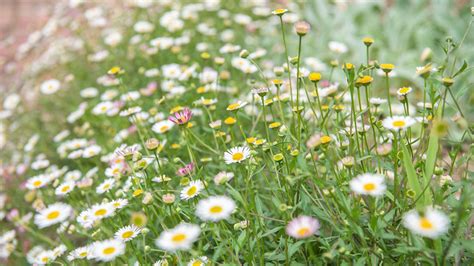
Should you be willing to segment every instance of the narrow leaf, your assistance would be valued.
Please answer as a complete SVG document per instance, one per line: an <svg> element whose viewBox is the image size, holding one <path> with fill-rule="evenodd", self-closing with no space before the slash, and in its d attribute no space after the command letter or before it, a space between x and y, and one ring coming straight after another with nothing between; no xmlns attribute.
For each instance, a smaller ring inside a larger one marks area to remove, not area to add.
<svg viewBox="0 0 474 266"><path fill-rule="evenodd" d="M403 156L403 164L407 175L408 185L408 189L409 189L413 190L416 194L417 198L420 194L421 195L422 190L412 161L412 157L404 144L401 145ZM423 201L418 201L418 205L419 204Z"/></svg>
<svg viewBox="0 0 474 266"><path fill-rule="evenodd" d="M452 76L453 78L462 73L468 66L467 62L466 61L465 59L464 62L460 69Z"/></svg>

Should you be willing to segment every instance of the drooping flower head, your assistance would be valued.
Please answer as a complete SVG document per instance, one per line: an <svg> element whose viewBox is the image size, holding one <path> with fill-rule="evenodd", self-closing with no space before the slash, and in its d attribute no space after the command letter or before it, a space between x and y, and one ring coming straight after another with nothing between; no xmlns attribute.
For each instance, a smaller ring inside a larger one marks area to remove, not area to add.
<svg viewBox="0 0 474 266"><path fill-rule="evenodd" d="M168 120L174 123L179 125L183 125L188 123L192 117L192 112L189 108L185 108L181 111L180 111L173 113L174 114L170 116L169 115Z"/></svg>

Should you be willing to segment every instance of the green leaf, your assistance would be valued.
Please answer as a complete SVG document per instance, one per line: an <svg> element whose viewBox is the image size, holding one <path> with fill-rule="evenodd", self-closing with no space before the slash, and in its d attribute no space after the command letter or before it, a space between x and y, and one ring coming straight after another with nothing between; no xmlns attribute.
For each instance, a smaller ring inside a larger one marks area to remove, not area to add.
<svg viewBox="0 0 474 266"><path fill-rule="evenodd" d="M416 196L417 196L421 195L422 191L414 166L412 162L412 157L404 144L401 145L403 156L403 164L406 171L408 183L408 189L412 189L416 194ZM421 201L418 201L418 204L423 203L425 203Z"/></svg>
<svg viewBox="0 0 474 266"><path fill-rule="evenodd" d="M429 138L428 147L426 154L426 158L424 172L424 183L423 187L428 186L431 181L435 166L438 153L439 139L437 135L432 131ZM431 191L428 187L425 192L425 199L427 200L426 204L432 204L432 198ZM441 108L439 107L436 112L436 117L441 117Z"/></svg>
<svg viewBox="0 0 474 266"><path fill-rule="evenodd" d="M288 252L288 256L291 258L295 252L297 252L301 245L304 244L304 241L299 241L295 243L289 245Z"/></svg>
<svg viewBox="0 0 474 266"><path fill-rule="evenodd" d="M460 69L451 77L453 78L465 71L465 70L468 66L467 62L466 61L465 59L464 62Z"/></svg>
<svg viewBox="0 0 474 266"><path fill-rule="evenodd" d="M430 135L427 152L426 151L426 156L424 178L424 186L428 186L431 181L431 178L433 174L435 166L438 150L438 136L432 132L431 131ZM431 199L431 192L429 188L425 191L425 195ZM428 202L431 203L431 200Z"/></svg>

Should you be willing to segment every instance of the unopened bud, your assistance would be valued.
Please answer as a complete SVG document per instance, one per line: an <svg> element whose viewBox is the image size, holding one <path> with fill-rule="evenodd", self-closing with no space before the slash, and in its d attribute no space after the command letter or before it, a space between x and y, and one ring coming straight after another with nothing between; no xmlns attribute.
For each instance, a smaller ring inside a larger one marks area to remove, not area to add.
<svg viewBox="0 0 474 266"><path fill-rule="evenodd" d="M245 59L246 58L249 56L249 51L245 49L243 49L240 53L239 55L240 57Z"/></svg>

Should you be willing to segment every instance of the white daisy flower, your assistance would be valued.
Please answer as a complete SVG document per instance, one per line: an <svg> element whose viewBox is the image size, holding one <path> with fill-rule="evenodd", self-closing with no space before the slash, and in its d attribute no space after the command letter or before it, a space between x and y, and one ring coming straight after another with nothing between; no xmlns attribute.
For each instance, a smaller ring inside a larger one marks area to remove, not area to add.
<svg viewBox="0 0 474 266"><path fill-rule="evenodd" d="M50 164L49 160L45 159L38 159L31 164L31 168L34 170L38 170L43 169L49 166Z"/></svg>
<svg viewBox="0 0 474 266"><path fill-rule="evenodd" d="M199 180L195 181L191 181L188 186L184 187L181 191L180 195L181 199L188 200L198 195L200 192L204 187L203 183Z"/></svg>
<svg viewBox="0 0 474 266"><path fill-rule="evenodd" d="M194 259L193 259L186 265L189 266L205 266L208 262L208 258L205 256L201 256L201 257Z"/></svg>
<svg viewBox="0 0 474 266"><path fill-rule="evenodd" d="M164 77L170 79L178 79L182 73L181 66L177 64L170 64L166 65L163 65L162 68L162 72Z"/></svg>
<svg viewBox="0 0 474 266"><path fill-rule="evenodd" d="M93 226L95 218L94 217L90 210L85 210L80 213L76 220L82 227L86 228L90 228Z"/></svg>
<svg viewBox="0 0 474 266"><path fill-rule="evenodd" d="M91 145L83 150L82 157L85 158L90 158L99 154L101 150L102 150L100 146L96 145Z"/></svg>
<svg viewBox="0 0 474 266"><path fill-rule="evenodd" d="M92 112L94 115L98 115L105 114L114 108L114 106L113 102L109 101L99 102L92 110Z"/></svg>
<svg viewBox="0 0 474 266"><path fill-rule="evenodd" d="M127 205L128 205L128 201L129 200L125 199L120 198L122 199L117 199L111 202L112 206L116 209L121 209Z"/></svg>
<svg viewBox="0 0 474 266"><path fill-rule="evenodd" d="M63 244L62 244L57 247L53 249L53 252L55 257L59 257L63 255L67 250L67 247Z"/></svg>
<svg viewBox="0 0 474 266"><path fill-rule="evenodd" d="M59 81L55 79L45 80L41 85L40 88L41 93L45 94L47 95L56 93L59 89L60 89L61 85Z"/></svg>
<svg viewBox="0 0 474 266"><path fill-rule="evenodd" d="M402 87L397 90L397 94L400 96L404 96L408 94L412 91L412 88L410 87Z"/></svg>
<svg viewBox="0 0 474 266"><path fill-rule="evenodd" d="M352 179L349 184L351 189L354 193L364 195L379 196L383 195L386 189L386 186L384 182L384 176L376 174L367 173L358 176Z"/></svg>
<svg viewBox="0 0 474 266"><path fill-rule="evenodd" d="M230 104L226 109L226 110L231 111L235 111L241 108L242 108L248 104L248 102L241 101L239 100L238 102Z"/></svg>
<svg viewBox="0 0 474 266"><path fill-rule="evenodd" d="M387 101L387 99L379 98L370 98L369 102L374 105L378 106L382 104L385 104Z"/></svg>
<svg viewBox="0 0 474 266"><path fill-rule="evenodd" d="M129 241L133 239L140 233L141 229L137 227L134 225L130 225L123 227L116 232L115 235L115 239L125 242Z"/></svg>
<svg viewBox="0 0 474 266"><path fill-rule="evenodd" d="M80 91L80 96L84 98L93 98L97 96L99 92L97 88L92 87L88 87Z"/></svg>
<svg viewBox="0 0 474 266"><path fill-rule="evenodd" d="M70 171L65 174L64 179L66 181L76 181L80 179L82 175L81 171L77 170L72 170L74 171Z"/></svg>
<svg viewBox="0 0 474 266"><path fill-rule="evenodd" d="M35 176L28 179L25 185L28 189L32 190L37 189L43 187L49 183L51 181L47 176L43 175L37 175L39 176Z"/></svg>
<svg viewBox="0 0 474 266"><path fill-rule="evenodd" d="M220 185L230 181L234 176L234 173L230 172L221 171L223 172L219 172L214 178L214 182L216 185Z"/></svg>
<svg viewBox="0 0 474 266"><path fill-rule="evenodd" d="M248 147L244 146L239 146L241 147L236 147L232 148L226 152L224 154L224 159L226 163L226 164L239 163L245 160L250 157L250 150Z"/></svg>
<svg viewBox="0 0 474 266"><path fill-rule="evenodd" d="M35 260L35 264L41 265L45 265L50 263L56 259L56 256L55 256L53 251L51 250L43 250L45 251L41 251L36 257Z"/></svg>
<svg viewBox="0 0 474 266"><path fill-rule="evenodd" d="M161 259L157 261L152 265L155 266L169 266L169 264L167 260L165 259Z"/></svg>
<svg viewBox="0 0 474 266"><path fill-rule="evenodd" d="M95 220L105 218L114 215L115 211L115 210L114 206L110 203L103 203L101 204L97 204L91 207L90 211L92 216L92 219Z"/></svg>
<svg viewBox="0 0 474 266"><path fill-rule="evenodd" d="M65 221L72 213L73 209L70 205L58 202L50 205L46 208L40 211L35 216L34 220L36 225L40 228L51 226L51 225Z"/></svg>
<svg viewBox="0 0 474 266"><path fill-rule="evenodd" d="M449 228L450 222L449 218L442 212L438 210L431 207L427 207L422 215L416 210L412 210L405 214L403 218L403 223L405 227L415 234L430 238L436 238L441 235L447 232Z"/></svg>
<svg viewBox="0 0 474 266"><path fill-rule="evenodd" d="M102 194L108 191L114 187L115 183L116 182L114 178L110 178L105 180L101 184L97 186L96 191L98 194Z"/></svg>
<svg viewBox="0 0 474 266"><path fill-rule="evenodd" d="M106 262L114 260L117 257L125 253L125 245L122 241L114 239L105 240L105 241L95 242L92 246L92 250L93 256L96 260Z"/></svg>
<svg viewBox="0 0 474 266"><path fill-rule="evenodd" d="M348 50L347 46L343 43L335 41L330 41L328 44L329 49L333 52L334 52L338 54L343 54L347 52Z"/></svg>
<svg viewBox="0 0 474 266"><path fill-rule="evenodd" d="M201 230L199 226L197 225L185 223L181 223L172 229L162 232L158 239L156 240L155 244L160 248L164 250L172 252L179 250L186 250L190 249L193 243L197 240Z"/></svg>
<svg viewBox="0 0 474 266"><path fill-rule="evenodd" d="M84 259L92 256L92 252L90 246L85 246L77 248L70 252L69 257L68 255L68 260L71 261L75 259Z"/></svg>
<svg viewBox="0 0 474 266"><path fill-rule="evenodd" d="M151 23L147 21L143 21L143 20L135 23L134 27L133 27L136 32L141 33L148 33L153 31L154 29L154 25Z"/></svg>
<svg viewBox="0 0 474 266"><path fill-rule="evenodd" d="M174 123L168 120L164 120L159 122L158 122L153 125L152 127L152 131L153 131L156 133L162 134L167 132L168 131L175 125Z"/></svg>
<svg viewBox="0 0 474 266"><path fill-rule="evenodd" d="M208 198L200 200L197 205L196 210L196 214L201 220L206 221L212 221L214 222L225 219L228 219L233 211L235 210L236 206L235 202L230 198L226 196L212 196Z"/></svg>
<svg viewBox="0 0 474 266"><path fill-rule="evenodd" d="M309 216L306 216L302 215L290 221L286 227L286 232L288 235L298 239L301 239L306 238L312 236L317 233L317 232L320 227L319 221L316 219Z"/></svg>
<svg viewBox="0 0 474 266"><path fill-rule="evenodd" d="M404 116L394 116L393 117L389 117L385 118L382 122L382 125L386 128L390 130L402 130L407 128L415 124L416 120L410 117Z"/></svg>
<svg viewBox="0 0 474 266"><path fill-rule="evenodd" d="M55 190L55 194L59 196L62 196L67 194L71 192L75 187L75 182L73 181L67 181L59 185Z"/></svg>

